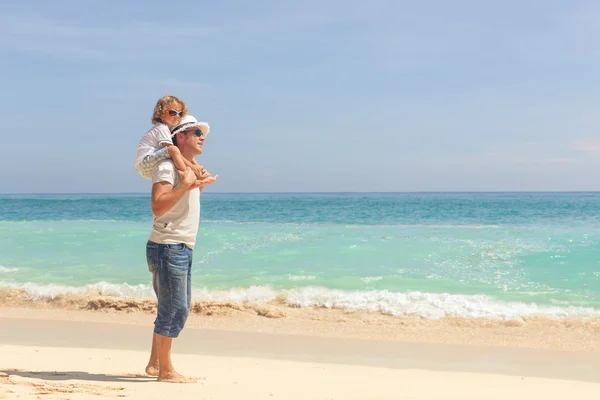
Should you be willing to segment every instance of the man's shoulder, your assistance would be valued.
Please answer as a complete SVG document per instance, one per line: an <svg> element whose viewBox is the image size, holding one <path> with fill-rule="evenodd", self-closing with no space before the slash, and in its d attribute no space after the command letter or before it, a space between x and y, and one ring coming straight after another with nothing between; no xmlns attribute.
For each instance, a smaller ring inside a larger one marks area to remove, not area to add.
<svg viewBox="0 0 600 400"><path fill-rule="evenodd" d="M167 158L167 159L162 160L157 163L156 171L166 171L175 172L175 166L171 158Z"/></svg>
<svg viewBox="0 0 600 400"><path fill-rule="evenodd" d="M176 169L171 159L160 160L157 164L152 177L153 183L165 181L170 183L174 185L176 183L177 179Z"/></svg>

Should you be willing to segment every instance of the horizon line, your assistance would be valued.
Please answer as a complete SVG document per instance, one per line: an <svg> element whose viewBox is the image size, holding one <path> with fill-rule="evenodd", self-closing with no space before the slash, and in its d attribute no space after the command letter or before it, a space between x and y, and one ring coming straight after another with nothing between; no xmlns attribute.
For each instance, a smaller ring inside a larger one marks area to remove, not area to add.
<svg viewBox="0 0 600 400"><path fill-rule="evenodd" d="M250 192L242 191L220 192L204 192L211 194L421 194L425 193L434 194L446 193L467 194L476 194L495 193L499 194L504 193L600 193L600 190L512 190L466 191L439 191L433 190L431 191L270 191ZM5 193L0 192L0 196L13 195L141 195L150 195L150 192L37 192Z"/></svg>

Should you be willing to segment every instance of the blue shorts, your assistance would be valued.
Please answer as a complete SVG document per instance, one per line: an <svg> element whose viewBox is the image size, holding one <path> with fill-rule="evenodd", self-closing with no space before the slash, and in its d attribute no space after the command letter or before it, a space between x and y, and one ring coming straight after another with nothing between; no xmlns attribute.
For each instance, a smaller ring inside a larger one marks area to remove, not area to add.
<svg viewBox="0 0 600 400"><path fill-rule="evenodd" d="M146 247L146 254L149 271L153 273L153 287L158 299L158 306L154 332L162 336L176 338L182 330L189 315L191 306L191 275L193 250L183 244L160 244L148 241Z"/></svg>

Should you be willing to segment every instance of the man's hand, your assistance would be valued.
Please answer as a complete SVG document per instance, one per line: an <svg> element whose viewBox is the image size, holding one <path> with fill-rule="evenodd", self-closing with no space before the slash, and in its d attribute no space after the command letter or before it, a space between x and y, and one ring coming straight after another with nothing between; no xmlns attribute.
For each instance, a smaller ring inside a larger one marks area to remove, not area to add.
<svg viewBox="0 0 600 400"><path fill-rule="evenodd" d="M197 188L202 188L217 181L218 175L218 174L214 176L208 176L208 177L201 180L197 180L189 189L190 190Z"/></svg>
<svg viewBox="0 0 600 400"><path fill-rule="evenodd" d="M191 167L196 177L196 179L201 180L209 177L210 173L200 165L192 165Z"/></svg>
<svg viewBox="0 0 600 400"><path fill-rule="evenodd" d="M196 176L195 174L189 166L185 171L182 171L176 170L177 172L180 176L180 185L184 185L182 187L187 190L188 189L194 184L196 180Z"/></svg>

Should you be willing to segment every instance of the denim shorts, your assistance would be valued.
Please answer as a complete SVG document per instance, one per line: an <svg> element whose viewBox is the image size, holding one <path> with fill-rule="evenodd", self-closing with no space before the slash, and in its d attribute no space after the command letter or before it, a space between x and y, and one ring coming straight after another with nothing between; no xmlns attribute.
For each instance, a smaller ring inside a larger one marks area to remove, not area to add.
<svg viewBox="0 0 600 400"><path fill-rule="evenodd" d="M158 306L154 332L162 336L176 338L183 328L189 314L191 305L191 271L193 250L183 244L160 244L148 241L146 247L147 261L149 270L152 274L153 287L158 299Z"/></svg>

